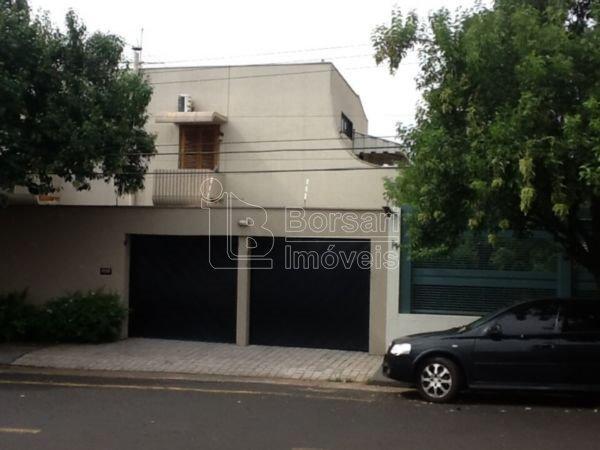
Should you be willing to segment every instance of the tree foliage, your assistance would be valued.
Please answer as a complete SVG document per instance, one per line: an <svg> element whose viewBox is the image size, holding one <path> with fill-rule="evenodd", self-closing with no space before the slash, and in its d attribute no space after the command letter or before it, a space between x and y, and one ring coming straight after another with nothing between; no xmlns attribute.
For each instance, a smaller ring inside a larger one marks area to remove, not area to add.
<svg viewBox="0 0 600 450"><path fill-rule="evenodd" d="M11 191L16 186L26 186L33 194L53 192L56 188L53 184L53 176L60 177L81 189L89 189L91 181L98 179L113 180L119 193L132 192L142 187L149 157L154 151L154 138L143 129L148 117L145 112L151 96L151 89L141 76L122 66L124 42L114 35L98 33L89 34L72 11L67 14L65 32L53 27L46 16L32 16L26 0L0 0L0 190Z"/></svg>
<svg viewBox="0 0 600 450"><path fill-rule="evenodd" d="M388 195L398 204L411 204L414 211L411 222L412 241L417 248L453 248L465 229L488 233L493 244L499 231L509 229L521 232L547 230L575 261L588 269L600 280L600 27L600 2L595 0L497 0L489 7L478 6L453 13L443 9L434 13L425 21L411 13L404 17L399 9L393 13L390 25L377 28L372 35L377 63L387 62L392 74L410 49L418 50L420 69L417 84L423 95L414 126L400 129L404 144L412 164L387 184Z"/></svg>

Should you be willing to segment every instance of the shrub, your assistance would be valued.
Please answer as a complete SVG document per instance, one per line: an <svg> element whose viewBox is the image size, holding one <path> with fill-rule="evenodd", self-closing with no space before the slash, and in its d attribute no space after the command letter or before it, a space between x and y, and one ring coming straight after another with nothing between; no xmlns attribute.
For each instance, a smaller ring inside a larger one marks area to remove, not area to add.
<svg viewBox="0 0 600 450"><path fill-rule="evenodd" d="M0 342L7 342L25 340L30 336L36 310L34 306L26 303L27 290L0 294Z"/></svg>
<svg viewBox="0 0 600 450"><path fill-rule="evenodd" d="M84 342L97 343L117 340L120 336L123 321L126 315L126 309L122 306L118 295L100 290L84 292L78 291L51 300L40 308L37 322L38 326L39 338L43 340L62 342Z"/></svg>

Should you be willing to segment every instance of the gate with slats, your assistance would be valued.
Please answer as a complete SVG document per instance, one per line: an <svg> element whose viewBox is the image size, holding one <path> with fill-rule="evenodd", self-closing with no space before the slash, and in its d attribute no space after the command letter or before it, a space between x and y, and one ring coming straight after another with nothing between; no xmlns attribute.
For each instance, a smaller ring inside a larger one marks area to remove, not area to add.
<svg viewBox="0 0 600 450"><path fill-rule="evenodd" d="M212 342L235 342L236 322L236 287L237 279L236 262L229 257L228 249L237 247L237 237L231 241L225 236L183 236L131 235L130 240L130 255L129 336L134 337L192 340Z"/></svg>
<svg viewBox="0 0 600 450"><path fill-rule="evenodd" d="M518 301L530 299L561 296L594 297L598 296L592 276L584 270L573 266L565 259L551 239L545 233L533 233L531 237L516 238L510 232L500 236L498 245L492 247L485 236L477 236L469 233L464 236L460 245L448 255L423 258L415 257L411 258L406 249L409 244L409 237L403 222L400 312L467 315L480 315Z"/></svg>

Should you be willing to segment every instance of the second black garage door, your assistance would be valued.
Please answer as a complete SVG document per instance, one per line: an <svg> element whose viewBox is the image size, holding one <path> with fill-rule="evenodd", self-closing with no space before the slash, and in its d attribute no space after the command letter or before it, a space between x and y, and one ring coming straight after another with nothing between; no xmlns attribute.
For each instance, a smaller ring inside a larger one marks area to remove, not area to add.
<svg viewBox="0 0 600 450"><path fill-rule="evenodd" d="M130 309L129 336L221 342L235 342L236 318L236 297L237 263L227 256L227 247L237 250L237 238L198 236L137 236L130 236Z"/></svg>
<svg viewBox="0 0 600 450"><path fill-rule="evenodd" d="M307 240L300 242L286 242L284 238L275 238L273 249L269 255L273 261L273 269L258 268L263 264L253 263L251 275L250 324L250 344L290 346L368 351L370 270L359 267L358 258L351 257L371 250L369 241L357 240L353 241ZM256 238L258 246L256 254L263 254L273 243L272 239ZM299 261L311 255L310 267L293 268L292 259L301 254ZM341 263L332 268L322 267L321 261L328 263L334 259ZM324 254L330 250L338 256L327 261ZM315 267L316 255L320 263ZM346 258L340 257L343 252Z"/></svg>

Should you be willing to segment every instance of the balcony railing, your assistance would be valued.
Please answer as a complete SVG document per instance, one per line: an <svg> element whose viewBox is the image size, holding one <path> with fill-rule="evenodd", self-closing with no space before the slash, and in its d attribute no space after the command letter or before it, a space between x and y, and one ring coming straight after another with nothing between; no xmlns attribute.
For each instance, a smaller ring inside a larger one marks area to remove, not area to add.
<svg viewBox="0 0 600 450"><path fill-rule="evenodd" d="M221 198L223 191L222 175L216 172L205 169L156 169L153 192L153 204L156 206L200 206L213 204Z"/></svg>
<svg viewBox="0 0 600 450"><path fill-rule="evenodd" d="M354 152L359 158L372 163L383 166L392 165L399 163L407 163L408 159L397 142L356 132L354 132L353 147Z"/></svg>

